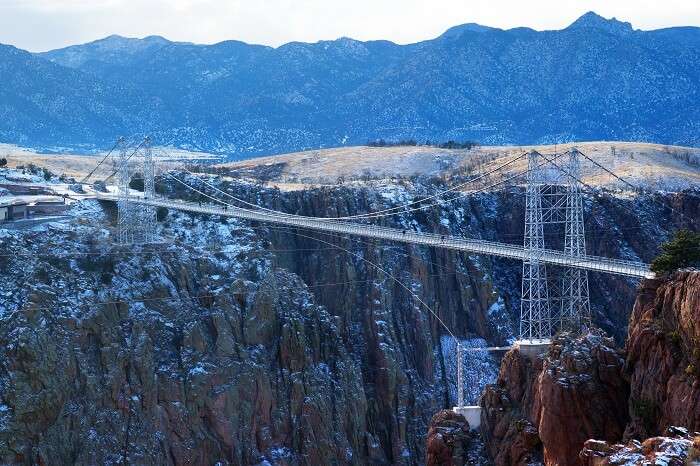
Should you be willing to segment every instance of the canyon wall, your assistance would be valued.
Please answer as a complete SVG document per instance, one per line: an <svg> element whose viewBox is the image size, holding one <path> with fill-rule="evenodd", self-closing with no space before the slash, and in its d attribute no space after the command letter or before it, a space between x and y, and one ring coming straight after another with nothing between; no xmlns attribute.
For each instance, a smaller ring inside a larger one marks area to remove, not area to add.
<svg viewBox="0 0 700 466"><path fill-rule="evenodd" d="M250 464L424 464L431 415L455 403L447 340L438 316L459 339L499 345L511 341L517 329L520 264L513 262L439 250L295 231L227 219L170 212L158 228L159 244L130 248L113 245L113 216L93 201L76 206L78 218L26 230L0 231L4 255L0 255L0 462L11 464L49 464L55 461L80 464L180 464L195 463ZM522 205L517 192L482 195L380 221L389 226L519 243L522 235ZM326 188L287 192L250 185L237 186L235 194L267 207L313 216L335 216L376 210L431 194L436 187L417 182L412 186ZM674 224L669 212L644 197L634 201L617 200L597 207L587 203L591 252L616 257L643 257ZM631 282L590 274L596 322L621 334L635 293ZM605 364L616 365L616 353L602 352L582 362L559 355L551 363L568 373L570 363L591 370ZM545 429L523 438L525 444L546 441ZM696 205L696 193L680 196L679 205ZM616 425L595 425L589 431L616 432ZM551 397L567 395L552 378ZM614 223L626 225L625 229L608 229ZM469 381L480 388L484 379ZM411 289L409 294L392 276Z"/></svg>
<svg viewBox="0 0 700 466"><path fill-rule="evenodd" d="M534 357L523 354L519 349L512 350L505 356L496 385L487 388L480 402L482 409L482 431L490 454L497 466L525 464L540 460L547 465L578 465L578 455L586 439L597 438L613 441L622 436L627 419L626 403L628 394L628 387L622 377L624 359L621 352L615 349L613 341L601 335L592 333L578 338L564 334L555 339L544 357Z"/></svg>
<svg viewBox="0 0 700 466"><path fill-rule="evenodd" d="M670 426L682 426L692 431L700 431L700 272L678 272L671 279L646 281L642 286L632 314L628 339L626 345L627 358L625 370L631 386L629 405L631 421L626 430L626 437L638 439L661 434Z"/></svg>
<svg viewBox="0 0 700 466"><path fill-rule="evenodd" d="M668 277L645 281L641 284L630 322L628 339L624 350L615 349L613 339L594 333L575 338L567 334L559 335L541 357L527 357L516 348L505 355L496 385L487 387L481 400L483 433L488 452L496 465L522 465L540 461L547 465L564 466L618 464L647 464L650 460L683 464L700 440L700 381L698 373L700 304L700 271L680 271Z"/></svg>

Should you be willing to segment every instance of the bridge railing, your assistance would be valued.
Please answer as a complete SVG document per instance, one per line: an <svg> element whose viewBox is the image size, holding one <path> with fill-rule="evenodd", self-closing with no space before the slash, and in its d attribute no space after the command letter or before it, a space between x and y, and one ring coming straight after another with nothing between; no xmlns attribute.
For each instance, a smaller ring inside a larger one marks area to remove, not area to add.
<svg viewBox="0 0 700 466"><path fill-rule="evenodd" d="M233 207L222 208L210 205L202 205L184 201L164 199L145 199L133 196L129 200L142 204L179 210L246 219L260 222L293 226L308 229L346 234L443 248L519 260L531 259L530 253L523 246L475 239L459 238L449 235L418 232L374 225L332 220L316 220L312 218L290 215L278 215L273 213ZM546 249L538 251L537 259L544 263L593 271L640 278L650 278L654 276L645 263L606 258L597 256L570 256L560 251ZM97 197L102 200L117 201L117 196L99 193Z"/></svg>

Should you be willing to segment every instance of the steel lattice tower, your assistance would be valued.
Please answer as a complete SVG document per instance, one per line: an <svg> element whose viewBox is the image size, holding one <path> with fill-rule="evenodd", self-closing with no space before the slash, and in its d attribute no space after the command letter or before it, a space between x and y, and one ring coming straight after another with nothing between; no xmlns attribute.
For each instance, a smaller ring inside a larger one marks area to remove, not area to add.
<svg viewBox="0 0 700 466"><path fill-rule="evenodd" d="M126 144L122 144L119 150L117 164L118 209L118 243L123 244L131 244L133 240L134 210L129 200L129 194L131 177L129 167L129 148Z"/></svg>
<svg viewBox="0 0 700 466"><path fill-rule="evenodd" d="M132 174L131 167L136 166L141 168L144 186L143 199L153 199L155 195L155 166L149 138L147 138L135 149L123 144L119 151L117 172L118 176L118 243L123 244L144 244L154 241L156 220L156 209L151 206L146 206L130 201ZM136 162L130 162L135 157Z"/></svg>
<svg viewBox="0 0 700 466"><path fill-rule="evenodd" d="M523 262L522 292L521 305L520 340L544 340L552 337L552 321L548 290L546 265L540 261L540 253L545 249L544 234L544 209L542 203L545 184L544 174L541 166L539 153L533 151L528 154L528 166L526 196L524 242L524 246L527 257Z"/></svg>
<svg viewBox="0 0 700 466"><path fill-rule="evenodd" d="M144 200L155 199L155 164L151 147L150 138L146 138L143 143L143 170L144 192ZM139 225L140 243L148 243L153 242L155 234L156 216L156 209L152 206L142 206L141 211L141 221Z"/></svg>
<svg viewBox="0 0 700 466"><path fill-rule="evenodd" d="M579 185L580 173L580 162L578 149L573 148L569 153L567 172L568 170L565 215L565 230L564 251L568 256L581 257L585 256L585 236L583 212L583 196ZM591 321L588 280L587 271L568 267L564 272L562 280L561 328L577 332L584 326L589 326Z"/></svg>

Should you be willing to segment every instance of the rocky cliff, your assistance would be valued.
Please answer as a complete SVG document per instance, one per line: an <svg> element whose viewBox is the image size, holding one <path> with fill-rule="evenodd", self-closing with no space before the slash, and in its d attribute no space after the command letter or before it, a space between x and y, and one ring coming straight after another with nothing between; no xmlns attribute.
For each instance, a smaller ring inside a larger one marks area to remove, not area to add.
<svg viewBox="0 0 700 466"><path fill-rule="evenodd" d="M700 272L679 272L669 279L647 281L643 284L632 314L627 345L626 373L630 381L631 391L629 406L631 421L626 430L626 437L639 439L662 434L669 426L683 426L692 431L700 431Z"/></svg>
<svg viewBox="0 0 700 466"><path fill-rule="evenodd" d="M57 232L44 232L51 242L37 235L3 236L4 244L11 247L18 257L1 259L5 279L27 280L24 305L3 314L0 329L0 463L9 464L256 464L266 461L282 464L362 464L384 456L366 425L368 405L362 385L360 367L341 342L336 320L317 304L298 276L267 267L252 245L217 254L198 253L172 245L162 250L134 251L106 249L101 241L85 249ZM39 255L54 247L77 255L44 261L33 271L31 254ZM124 286L121 297L111 294ZM103 292L107 283L112 285L111 292Z"/></svg>
<svg viewBox="0 0 700 466"><path fill-rule="evenodd" d="M690 434L686 429L671 427L665 432L665 436L653 437L641 442L635 439L625 444L617 444L596 440L587 440L580 454L581 465L586 466L609 466L622 464L632 466L660 465L679 466L695 466L700 463L700 437L696 434Z"/></svg>
<svg viewBox="0 0 700 466"><path fill-rule="evenodd" d="M482 399L482 427L489 453L497 465L526 464L540 460L549 465L592 465L615 464L643 464L647 461L670 464L683 464L698 434L700 410L700 384L696 367L700 351L697 346L700 305L700 272L684 271L665 278L643 282L632 314L625 351L615 349L612 339L596 334L575 338L565 334L558 336L542 357L526 357L516 349L509 352L504 358L496 385L487 387Z"/></svg>
<svg viewBox="0 0 700 466"><path fill-rule="evenodd" d="M470 426L464 417L449 410L442 410L432 417L426 444L427 455L426 460L426 466L455 466L465 464L468 460L468 452L470 445Z"/></svg>
<svg viewBox="0 0 700 466"><path fill-rule="evenodd" d="M511 350L504 358L496 385L488 387L480 403L482 407L482 429L491 455L496 465L527 464L540 459L547 465L578 465L578 454L588 438L601 438L613 441L622 436L627 418L626 405L628 389L621 375L624 362L621 352L614 349L613 340L593 333L578 338L565 334L554 340L547 354L542 358L525 355L517 349Z"/></svg>

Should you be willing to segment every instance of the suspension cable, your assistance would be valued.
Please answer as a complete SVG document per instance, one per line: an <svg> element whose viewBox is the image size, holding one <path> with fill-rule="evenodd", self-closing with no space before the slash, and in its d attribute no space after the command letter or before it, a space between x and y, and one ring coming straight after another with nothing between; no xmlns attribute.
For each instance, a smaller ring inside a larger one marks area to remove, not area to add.
<svg viewBox="0 0 700 466"><path fill-rule="evenodd" d="M531 170L529 168L524 172L516 174L475 191L467 192L462 192L447 201L450 202L462 197L481 193L489 190L495 187L509 182L525 175ZM247 212L254 212L250 210L232 205L198 190L168 173L169 176L190 189L217 202L230 207L240 209ZM421 206L386 215L382 214L378 215L368 214L361 219L377 218L389 215L395 215L399 213L408 213L426 209L440 204L436 202L431 204ZM321 220L336 220L346 218L344 217L310 217L291 214L264 208L262 209L285 217L291 217ZM557 159L563 156L563 154L557 154L554 159ZM534 168L540 168L547 163L542 163ZM260 209L257 205L245 202L248 205L252 205Z"/></svg>
<svg viewBox="0 0 700 466"><path fill-rule="evenodd" d="M604 187L597 188L585 182L580 178L575 176L563 167L548 158L548 157L540 153L540 156L567 176L574 180L588 189L588 192L595 195L596 189L599 189L612 195L611 191ZM577 149L573 149L575 150L597 166L619 179L631 187L637 192L641 192L640 188L625 180L581 152ZM657 200L652 196L652 201L664 208L668 208L673 212L690 221L691 224L696 225L695 220L676 210L671 206L669 206ZM623 206L623 208L637 217L638 213L634 211L629 207Z"/></svg>
<svg viewBox="0 0 700 466"><path fill-rule="evenodd" d="M623 178L612 171L584 153L577 149L576 149L582 156L624 184L632 188L635 192L639 193L643 190L634 184ZM689 220L692 225L697 226L696 219L689 217L673 208L673 206L669 206L660 202L652 196L651 197L652 201L665 208L669 208L672 212L679 215L685 219Z"/></svg>
<svg viewBox="0 0 700 466"><path fill-rule="evenodd" d="M454 333L449 328L436 312L407 286L392 274L370 260L365 258L360 255L329 242L310 236L295 232L296 235L319 242L338 249L367 263L378 270L404 289L415 299L429 311L456 342L458 343L459 341Z"/></svg>
<svg viewBox="0 0 700 466"><path fill-rule="evenodd" d="M112 153L120 144L124 142L124 137L120 137L113 146L107 153L98 163L89 174L84 177L80 182L80 184L85 184L87 181L107 159Z"/></svg>
<svg viewBox="0 0 700 466"><path fill-rule="evenodd" d="M146 141L148 139L144 138L136 147L132 153L125 159L124 163L126 163L136 154ZM105 182L105 183L113 177L119 170L119 168L117 168L106 178L102 181Z"/></svg>
<svg viewBox="0 0 700 466"><path fill-rule="evenodd" d="M403 205L372 212L347 216L333 217L309 217L324 220L341 220L371 218L376 218L409 212L427 208L438 204L436 203L421 206L420 209L408 209L408 207L415 205L419 205L429 200L438 198L444 195L462 188L470 184L487 177L496 172L505 168L519 160L525 157L528 153L524 153L476 177L430 196ZM220 193L236 201L248 206L273 213L285 215L293 215L262 207L256 205L236 197L205 181L198 177L200 182ZM196 175L185 168L183 169L192 175ZM450 200L453 200L464 195L462 194Z"/></svg>

